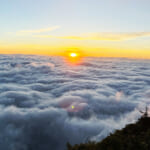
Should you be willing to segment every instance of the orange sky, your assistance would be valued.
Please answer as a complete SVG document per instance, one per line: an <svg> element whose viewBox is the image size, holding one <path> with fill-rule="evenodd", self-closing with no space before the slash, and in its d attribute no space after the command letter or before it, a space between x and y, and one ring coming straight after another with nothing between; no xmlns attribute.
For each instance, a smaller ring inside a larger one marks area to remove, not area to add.
<svg viewBox="0 0 150 150"><path fill-rule="evenodd" d="M137 58L150 59L150 50L148 50L128 49L107 48L103 47L104 48L94 47L82 47L84 46L78 47L59 47L54 46L52 47L48 45L27 45L9 45L8 43L8 45L0 47L0 54L28 54L47 55L51 55L66 56L71 52L76 52L80 54L82 56L102 57L120 57Z"/></svg>

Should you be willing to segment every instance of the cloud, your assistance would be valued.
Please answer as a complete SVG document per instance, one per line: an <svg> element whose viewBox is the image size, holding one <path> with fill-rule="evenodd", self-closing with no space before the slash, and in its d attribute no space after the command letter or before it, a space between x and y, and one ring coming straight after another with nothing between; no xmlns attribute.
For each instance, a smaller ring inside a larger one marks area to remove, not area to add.
<svg viewBox="0 0 150 150"><path fill-rule="evenodd" d="M21 30L16 33L17 35L28 34L35 34L40 33L53 31L60 28L60 26L51 26L53 27L39 29L35 30Z"/></svg>
<svg viewBox="0 0 150 150"><path fill-rule="evenodd" d="M60 36L44 35L35 35L32 37L46 38L50 38L65 39L80 40L99 40L114 41L118 41L127 40L143 37L150 37L150 32L135 32L131 33L133 32L129 33L114 33L104 32L102 33L92 33L84 34L80 36L74 36L76 35L70 36Z"/></svg>
<svg viewBox="0 0 150 150"><path fill-rule="evenodd" d="M125 125L136 121L141 114L140 114L139 110L144 110L146 105L150 105L149 99L150 97L150 80L149 76L150 72L149 68L150 64L150 60L138 60L107 58L87 58L77 66L73 66L68 64L60 57L37 56L31 55L0 55L0 123L0 149L6 150L28 150L32 149L41 150L47 150L51 149L58 150L65 150L66 144L68 142L75 144L87 141L87 139L97 141L101 140L114 130L123 128Z"/></svg>

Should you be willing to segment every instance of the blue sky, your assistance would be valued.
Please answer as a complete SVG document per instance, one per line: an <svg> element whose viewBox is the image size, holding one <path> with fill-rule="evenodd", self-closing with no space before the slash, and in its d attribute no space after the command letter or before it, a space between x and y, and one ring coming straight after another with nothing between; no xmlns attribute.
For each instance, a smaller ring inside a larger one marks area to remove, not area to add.
<svg viewBox="0 0 150 150"><path fill-rule="evenodd" d="M77 29L78 32L84 30L84 31L88 30L95 31L119 31L124 32L129 31L133 32L134 31L149 31L150 21L149 17L150 11L150 0L124 0L126 1L118 0L86 0L37 0L15 0L11 1L5 0L1 0L0 11L0 17L2 22L1 27L1 31L12 31L33 28L40 28L46 26L55 25L59 25L66 29L69 33L68 26L73 33L72 29Z"/></svg>

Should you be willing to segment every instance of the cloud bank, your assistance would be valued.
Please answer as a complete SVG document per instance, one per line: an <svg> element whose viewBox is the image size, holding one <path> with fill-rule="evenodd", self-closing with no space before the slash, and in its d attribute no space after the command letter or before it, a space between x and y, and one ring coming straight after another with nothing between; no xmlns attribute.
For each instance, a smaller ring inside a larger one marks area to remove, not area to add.
<svg viewBox="0 0 150 150"><path fill-rule="evenodd" d="M102 139L115 130L123 127L127 124L136 121L141 114L140 114L138 110L144 110L145 104L150 105L150 80L149 76L150 72L149 68L150 64L150 60L138 60L107 58L86 58L77 66L68 65L61 57L54 57L36 56L30 55L26 56L22 55L1 55L0 58L0 113L0 149L5 150L30 150L34 149L39 150L47 150L51 149L56 150L65 150L66 141L74 144L91 140L97 141Z"/></svg>

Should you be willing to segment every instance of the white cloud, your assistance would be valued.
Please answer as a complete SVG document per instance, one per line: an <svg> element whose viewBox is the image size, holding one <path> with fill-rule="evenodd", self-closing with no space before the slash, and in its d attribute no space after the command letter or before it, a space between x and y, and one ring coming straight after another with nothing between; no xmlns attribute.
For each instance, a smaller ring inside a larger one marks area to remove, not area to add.
<svg viewBox="0 0 150 150"><path fill-rule="evenodd" d="M150 32L130 32L128 33L124 32L120 33L108 32L99 32L95 33L88 33L80 35L76 35L62 36L45 35L35 35L32 37L47 38L52 38L63 39L78 40L97 40L112 41L118 41L127 40L143 37L150 37Z"/></svg>
<svg viewBox="0 0 150 150"><path fill-rule="evenodd" d="M53 26L51 27L38 29L26 30L21 30L16 32L17 35L22 35L35 34L39 33L50 32L60 28L60 26Z"/></svg>

